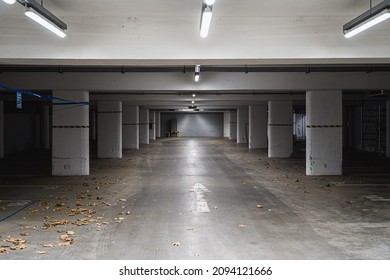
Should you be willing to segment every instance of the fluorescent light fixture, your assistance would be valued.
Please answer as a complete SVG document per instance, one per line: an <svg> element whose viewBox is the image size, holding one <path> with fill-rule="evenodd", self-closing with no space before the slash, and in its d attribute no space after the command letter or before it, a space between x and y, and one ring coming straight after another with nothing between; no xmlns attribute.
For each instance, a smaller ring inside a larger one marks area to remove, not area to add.
<svg viewBox="0 0 390 280"><path fill-rule="evenodd" d="M343 26L343 31L345 38L349 38L366 30L372 27L389 18L390 18L390 0L388 0L380 3L372 8L368 11L349 22Z"/></svg>
<svg viewBox="0 0 390 280"><path fill-rule="evenodd" d="M3 0L5 3L9 4L13 4L17 1L15 0Z"/></svg>
<svg viewBox="0 0 390 280"><path fill-rule="evenodd" d="M195 102L193 99L191 103L194 104Z"/></svg>
<svg viewBox="0 0 390 280"><path fill-rule="evenodd" d="M202 38L206 38L208 35L211 23L212 17L212 6L209 6L205 5L202 10L201 20L200 31L200 35Z"/></svg>
<svg viewBox="0 0 390 280"><path fill-rule="evenodd" d="M195 77L194 75L195 82L198 82L200 79L200 65L195 65Z"/></svg>
<svg viewBox="0 0 390 280"><path fill-rule="evenodd" d="M44 27L58 36L62 38L66 37L66 34L58 27L49 21L41 15L31 9L27 9L25 13L25 15L36 22Z"/></svg>
<svg viewBox="0 0 390 280"><path fill-rule="evenodd" d="M192 93L192 97L196 97L196 96L195 92L193 95Z"/></svg>
<svg viewBox="0 0 390 280"><path fill-rule="evenodd" d="M214 4L216 0L204 0L204 3L209 6L214 5Z"/></svg>

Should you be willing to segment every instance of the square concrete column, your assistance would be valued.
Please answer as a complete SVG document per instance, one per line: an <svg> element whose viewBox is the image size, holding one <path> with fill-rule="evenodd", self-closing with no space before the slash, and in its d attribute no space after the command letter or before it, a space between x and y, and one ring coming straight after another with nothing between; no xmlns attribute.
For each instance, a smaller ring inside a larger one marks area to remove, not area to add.
<svg viewBox="0 0 390 280"><path fill-rule="evenodd" d="M155 112L153 111L149 111L149 139L152 140L156 140L156 133L155 116Z"/></svg>
<svg viewBox="0 0 390 280"><path fill-rule="evenodd" d="M246 108L239 108L241 109L237 109L237 143L248 143L249 133L249 110Z"/></svg>
<svg viewBox="0 0 390 280"><path fill-rule="evenodd" d="M137 106L128 106L124 105L123 107L122 118L122 125L123 139L122 137L123 145L123 149L139 149L139 107Z"/></svg>
<svg viewBox="0 0 390 280"><path fill-rule="evenodd" d="M293 110L292 101L268 101L268 156L271 158L275 157L278 158L286 158L290 157L293 152Z"/></svg>
<svg viewBox="0 0 390 280"><path fill-rule="evenodd" d="M161 112L156 112L155 118L156 128L156 138L160 138L161 136Z"/></svg>
<svg viewBox="0 0 390 280"><path fill-rule="evenodd" d="M306 109L307 117L306 140L306 175L342 175L342 91L340 90L307 91L306 96Z"/></svg>
<svg viewBox="0 0 390 280"><path fill-rule="evenodd" d="M268 113L268 109L266 105L262 106L250 106L249 109L249 148L255 148L253 149L263 148L267 148L267 141Z"/></svg>
<svg viewBox="0 0 390 280"><path fill-rule="evenodd" d="M149 110L141 107L140 109L139 107L139 122L140 120L139 127L139 143L142 144L149 144Z"/></svg>
<svg viewBox="0 0 390 280"><path fill-rule="evenodd" d="M122 102L118 101L99 101L98 104L98 146L98 158L122 158Z"/></svg>
<svg viewBox="0 0 390 280"><path fill-rule="evenodd" d="M83 105L78 106L70 105L53 105L52 114L52 175L59 176L66 176L89 175L89 105ZM89 93L86 91L53 91L53 96L56 97L79 102L89 102Z"/></svg>
<svg viewBox="0 0 390 280"><path fill-rule="evenodd" d="M4 114L3 101L0 101L0 159L3 158L4 158Z"/></svg>
<svg viewBox="0 0 390 280"><path fill-rule="evenodd" d="M229 138L230 134L230 112L224 112L224 138Z"/></svg>
<svg viewBox="0 0 390 280"><path fill-rule="evenodd" d="M230 126L229 130L230 134L229 136L229 140L236 140L237 138L237 111L231 111L230 114Z"/></svg>
<svg viewBox="0 0 390 280"><path fill-rule="evenodd" d="M386 156L389 157L390 157L390 100L387 100L386 105Z"/></svg>

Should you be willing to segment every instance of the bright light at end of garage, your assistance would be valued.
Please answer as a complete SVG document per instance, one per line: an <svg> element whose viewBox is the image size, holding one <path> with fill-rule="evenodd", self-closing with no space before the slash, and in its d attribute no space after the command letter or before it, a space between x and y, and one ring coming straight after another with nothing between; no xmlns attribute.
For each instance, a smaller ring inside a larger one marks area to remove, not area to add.
<svg viewBox="0 0 390 280"><path fill-rule="evenodd" d="M15 0L3 0L5 3L9 4L13 4L17 1Z"/></svg>

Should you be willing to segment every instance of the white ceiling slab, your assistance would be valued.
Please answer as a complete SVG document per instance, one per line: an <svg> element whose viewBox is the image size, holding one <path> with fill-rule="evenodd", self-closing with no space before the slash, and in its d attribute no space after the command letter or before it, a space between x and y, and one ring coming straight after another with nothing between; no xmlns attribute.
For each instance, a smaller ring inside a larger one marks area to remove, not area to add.
<svg viewBox="0 0 390 280"><path fill-rule="evenodd" d="M10 6L0 1L0 63L7 64L110 65L154 65L221 64L324 63L390 63L390 21L385 22L369 31L350 39L343 38L342 25L369 9L369 0L297 0L293 1L225 0L216 0L213 22L208 38L203 39L198 35L201 0L119 0L113 1L91 0L45 0L44 6L68 24L68 36L64 39L58 38L31 21L24 16L24 8L18 4ZM372 1L375 5L381 1Z"/></svg>

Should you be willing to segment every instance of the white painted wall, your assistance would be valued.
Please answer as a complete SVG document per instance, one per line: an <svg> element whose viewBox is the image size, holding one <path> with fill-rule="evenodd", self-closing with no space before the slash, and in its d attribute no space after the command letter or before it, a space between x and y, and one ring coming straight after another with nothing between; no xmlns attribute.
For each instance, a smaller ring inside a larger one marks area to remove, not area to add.
<svg viewBox="0 0 390 280"><path fill-rule="evenodd" d="M177 123L178 129L181 137L210 137L223 138L223 113L161 113L161 132L165 137L166 133L165 132L169 130L169 119L177 119Z"/></svg>
<svg viewBox="0 0 390 280"><path fill-rule="evenodd" d="M142 144L149 144L149 111L147 108L141 107L139 109L139 143Z"/></svg>
<svg viewBox="0 0 390 280"><path fill-rule="evenodd" d="M255 149L263 148L267 148L268 136L267 138L268 118L268 110L267 106L250 106L249 109L249 148L257 148Z"/></svg>
<svg viewBox="0 0 390 280"><path fill-rule="evenodd" d="M230 127L229 132L230 130L230 135L229 140L236 140L237 138L237 111L231 111L230 114Z"/></svg>
<svg viewBox="0 0 390 280"><path fill-rule="evenodd" d="M239 108L241 109L237 109L237 143L248 143L249 131L249 113L248 108Z"/></svg>
<svg viewBox="0 0 390 280"><path fill-rule="evenodd" d="M224 112L224 138L229 138L230 134L230 112Z"/></svg>

